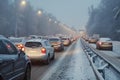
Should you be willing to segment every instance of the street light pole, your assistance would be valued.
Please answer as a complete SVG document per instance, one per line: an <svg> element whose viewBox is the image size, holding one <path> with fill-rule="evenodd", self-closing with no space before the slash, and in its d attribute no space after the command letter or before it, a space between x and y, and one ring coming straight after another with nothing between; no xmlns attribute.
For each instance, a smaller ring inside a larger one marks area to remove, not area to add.
<svg viewBox="0 0 120 80"><path fill-rule="evenodd" d="M18 9L17 5L15 4L16 9L15 12L16 10L15 14L16 18L15 31L15 37L18 37L18 13L17 9ZM27 2L25 1L27 0L22 0L20 3L20 7L25 7Z"/></svg>
<svg viewBox="0 0 120 80"><path fill-rule="evenodd" d="M15 30L15 37L18 37L18 33L17 35L18 29L18 22L17 24L18 20L17 22L18 18L17 13L16 11L16 19Z"/></svg>

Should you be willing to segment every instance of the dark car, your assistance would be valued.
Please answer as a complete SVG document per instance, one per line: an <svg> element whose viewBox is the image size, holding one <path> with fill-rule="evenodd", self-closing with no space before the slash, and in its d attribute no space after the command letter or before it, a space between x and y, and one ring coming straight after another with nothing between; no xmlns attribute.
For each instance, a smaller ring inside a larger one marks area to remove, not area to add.
<svg viewBox="0 0 120 80"><path fill-rule="evenodd" d="M64 50L64 46L61 39L59 38L53 37L55 38L49 38L49 40L52 46L53 46L55 51L60 51Z"/></svg>
<svg viewBox="0 0 120 80"><path fill-rule="evenodd" d="M14 45L14 44L5 38L1 37L0 38L0 80L30 80L31 72L31 63L29 59L25 54L23 51L19 51Z"/></svg>

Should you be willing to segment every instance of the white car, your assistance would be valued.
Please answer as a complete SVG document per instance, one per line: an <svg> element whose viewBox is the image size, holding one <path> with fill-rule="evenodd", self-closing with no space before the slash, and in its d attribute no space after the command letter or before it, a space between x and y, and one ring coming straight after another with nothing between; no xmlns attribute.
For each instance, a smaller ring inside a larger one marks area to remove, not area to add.
<svg viewBox="0 0 120 80"><path fill-rule="evenodd" d="M51 45L48 40L36 39L31 39L33 40L28 40L25 44L25 52L29 57L31 60L38 60L43 61L47 64L51 63L50 62L50 60L54 60L55 56L54 49Z"/></svg>

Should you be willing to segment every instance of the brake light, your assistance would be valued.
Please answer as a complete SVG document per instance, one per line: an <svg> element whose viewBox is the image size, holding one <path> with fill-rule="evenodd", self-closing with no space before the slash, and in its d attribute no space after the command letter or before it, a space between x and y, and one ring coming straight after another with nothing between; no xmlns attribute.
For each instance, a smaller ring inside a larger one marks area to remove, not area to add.
<svg viewBox="0 0 120 80"><path fill-rule="evenodd" d="M25 46L22 44L19 44L15 45L19 48L21 48Z"/></svg>
<svg viewBox="0 0 120 80"><path fill-rule="evenodd" d="M46 53L46 49L44 47L43 49L42 47L41 52L45 54Z"/></svg>
<svg viewBox="0 0 120 80"><path fill-rule="evenodd" d="M23 46L21 49L24 53L25 49Z"/></svg>
<svg viewBox="0 0 120 80"><path fill-rule="evenodd" d="M99 42L100 46L102 43L103 42Z"/></svg>

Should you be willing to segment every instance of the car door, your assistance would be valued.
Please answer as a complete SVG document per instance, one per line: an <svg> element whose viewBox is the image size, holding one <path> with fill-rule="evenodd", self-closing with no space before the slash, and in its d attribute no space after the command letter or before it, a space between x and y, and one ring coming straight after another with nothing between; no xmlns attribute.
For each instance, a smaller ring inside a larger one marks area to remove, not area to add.
<svg viewBox="0 0 120 80"><path fill-rule="evenodd" d="M13 78L18 80L20 76L24 74L25 62L24 54L20 54L20 50L19 52L18 50L12 43L8 41L4 41L5 45L8 46L7 48L9 52L9 54L13 55L12 56L12 60L14 61L14 77Z"/></svg>
<svg viewBox="0 0 120 80"><path fill-rule="evenodd" d="M8 49L7 51L7 47L4 43L4 40L0 40L0 73L4 78L6 80L11 79L13 77L14 69L14 62L11 55L10 56Z"/></svg>

